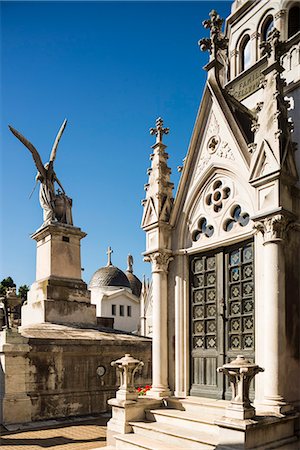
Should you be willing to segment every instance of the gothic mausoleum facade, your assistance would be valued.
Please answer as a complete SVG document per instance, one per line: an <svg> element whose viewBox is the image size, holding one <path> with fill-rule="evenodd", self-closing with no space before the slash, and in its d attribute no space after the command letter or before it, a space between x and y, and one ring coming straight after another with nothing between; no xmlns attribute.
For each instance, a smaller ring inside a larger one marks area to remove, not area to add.
<svg viewBox="0 0 300 450"><path fill-rule="evenodd" d="M177 407L176 422L179 448L297 448L297 411L300 407L299 361L300 251L300 193L299 189L300 153L296 151L300 141L300 2L276 0L239 1L235 0L223 31L223 21L214 10L204 24L211 36L199 41L201 50L208 51L207 80L175 198L166 149L168 130L160 117L151 132L156 138L151 157L142 224L146 234L145 260L152 264L152 292L153 380L149 398L163 399L166 406ZM232 379L234 370L224 367L233 360L237 366L246 360L260 372L250 386L250 399L256 410L256 416L233 414L232 410L247 408L245 396L239 403L238 383ZM205 430L195 437L194 447L186 444L194 432L179 435L179 427L188 428L187 421L193 420L190 430L201 429L205 414L212 418L210 425L219 428L214 440L205 437ZM152 431L161 439L167 414L156 411L147 418L153 420ZM142 425L132 424L133 431L138 435ZM144 429L145 438L150 427L149 423ZM201 442L212 447L196 446Z"/></svg>

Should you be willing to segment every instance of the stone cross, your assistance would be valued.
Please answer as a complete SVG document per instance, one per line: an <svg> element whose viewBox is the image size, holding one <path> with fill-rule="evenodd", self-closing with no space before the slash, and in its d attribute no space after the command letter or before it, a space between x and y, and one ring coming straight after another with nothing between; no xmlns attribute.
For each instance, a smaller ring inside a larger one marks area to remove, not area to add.
<svg viewBox="0 0 300 450"><path fill-rule="evenodd" d="M107 252L106 253L108 256L107 266L111 266L112 264L111 259L111 255L113 252L113 251L109 245Z"/></svg>
<svg viewBox="0 0 300 450"><path fill-rule="evenodd" d="M202 51L209 51L213 58L216 58L218 50L225 50L227 47L228 39L224 37L221 31L222 25L224 21L218 14L216 10L212 10L209 14L210 15L210 19L204 21L203 24L204 28L210 29L210 38L205 38L201 39L198 43Z"/></svg>
<svg viewBox="0 0 300 450"><path fill-rule="evenodd" d="M163 128L163 120L160 116L156 121L156 127L150 129L150 134L152 135L156 135L156 144L159 143L161 144L162 142L163 134L169 134L169 128Z"/></svg>

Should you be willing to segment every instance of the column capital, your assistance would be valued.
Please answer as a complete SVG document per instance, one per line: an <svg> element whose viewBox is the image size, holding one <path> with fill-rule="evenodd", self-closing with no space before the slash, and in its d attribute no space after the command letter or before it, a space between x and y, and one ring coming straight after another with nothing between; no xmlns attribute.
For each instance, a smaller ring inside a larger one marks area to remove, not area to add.
<svg viewBox="0 0 300 450"><path fill-rule="evenodd" d="M282 241L287 238L287 234L289 230L293 224L289 218L282 214L278 214L273 216L264 218L260 222L256 222L254 226L258 232L262 232L264 240L264 244L269 243L267 242Z"/></svg>
<svg viewBox="0 0 300 450"><path fill-rule="evenodd" d="M145 262L151 262L152 266L152 273L159 272L163 272L167 273L169 263L174 259L171 253L163 251L158 251L156 252L155 252L145 256L144 259Z"/></svg>

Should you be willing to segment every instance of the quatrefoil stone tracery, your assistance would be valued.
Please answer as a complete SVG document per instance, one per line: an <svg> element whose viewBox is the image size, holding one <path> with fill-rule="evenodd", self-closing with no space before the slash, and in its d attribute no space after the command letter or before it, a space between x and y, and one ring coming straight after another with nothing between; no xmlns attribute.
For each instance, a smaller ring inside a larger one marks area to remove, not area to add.
<svg viewBox="0 0 300 450"><path fill-rule="evenodd" d="M231 192L230 187L226 186L224 182L220 180L217 180L213 183L211 191L206 195L205 199L206 205L211 206L212 206L214 212L218 212L222 209L223 205L223 201L227 199L229 196Z"/></svg>

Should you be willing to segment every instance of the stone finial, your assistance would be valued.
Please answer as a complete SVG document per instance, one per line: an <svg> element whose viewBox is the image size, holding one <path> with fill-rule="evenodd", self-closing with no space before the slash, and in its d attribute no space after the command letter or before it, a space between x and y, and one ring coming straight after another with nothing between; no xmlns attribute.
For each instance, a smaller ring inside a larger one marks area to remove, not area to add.
<svg viewBox="0 0 300 450"><path fill-rule="evenodd" d="M204 21L203 24L204 28L210 29L210 38L204 38L199 40L198 44L202 51L207 51L211 54L213 59L215 59L219 50L226 50L228 43L228 39L223 36L221 29L222 29L222 25L224 21L219 15L216 10L212 10L209 14L210 15L210 19Z"/></svg>
<svg viewBox="0 0 300 450"><path fill-rule="evenodd" d="M150 129L150 134L152 135L156 135L156 144L158 143L162 144L163 134L169 134L169 128L164 128L163 125L163 119L160 117L156 119L156 127Z"/></svg>
<svg viewBox="0 0 300 450"><path fill-rule="evenodd" d="M232 390L232 397L231 402L226 411L226 416L230 418L240 419L243 420L251 418L255 416L255 408L250 404L249 394L250 384L255 375L265 370L247 359L242 355L238 355L236 359L227 364L225 364L217 369L218 372L221 372L228 376Z"/></svg>
<svg viewBox="0 0 300 450"><path fill-rule="evenodd" d="M130 254L128 254L127 259L127 267L126 271L132 273L133 273L133 261L134 263L133 256Z"/></svg>
<svg viewBox="0 0 300 450"><path fill-rule="evenodd" d="M128 353L123 357L118 360L111 362L111 366L116 367L118 373L120 378L120 385L119 389L116 394L116 398L119 400L136 400L138 396L137 392L134 385L134 377L139 368L144 367L144 363L134 358Z"/></svg>
<svg viewBox="0 0 300 450"><path fill-rule="evenodd" d="M279 61L280 58L284 50L284 47L283 42L280 41L280 33L278 29L274 28L268 33L267 40L261 43L260 46L261 51L262 55L267 55L268 58L272 60L271 62Z"/></svg>
<svg viewBox="0 0 300 450"><path fill-rule="evenodd" d="M107 265L106 265L107 267L112 265L111 259L111 255L113 252L113 251L109 245L107 252L106 253L108 257Z"/></svg>

